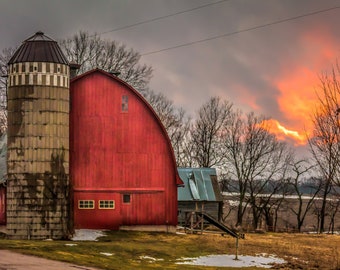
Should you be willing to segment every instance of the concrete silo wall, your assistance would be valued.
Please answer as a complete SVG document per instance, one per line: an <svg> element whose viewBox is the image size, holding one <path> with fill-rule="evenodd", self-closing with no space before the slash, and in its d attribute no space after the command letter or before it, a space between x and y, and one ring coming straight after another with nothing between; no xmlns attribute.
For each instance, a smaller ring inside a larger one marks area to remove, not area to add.
<svg viewBox="0 0 340 270"><path fill-rule="evenodd" d="M16 239L42 239L49 238L58 239L66 237L69 233L70 208L69 203L69 83L68 79L69 69L67 65L51 63L21 63L9 65L8 96L8 149L7 155L8 177L7 200L7 229L11 238Z"/></svg>

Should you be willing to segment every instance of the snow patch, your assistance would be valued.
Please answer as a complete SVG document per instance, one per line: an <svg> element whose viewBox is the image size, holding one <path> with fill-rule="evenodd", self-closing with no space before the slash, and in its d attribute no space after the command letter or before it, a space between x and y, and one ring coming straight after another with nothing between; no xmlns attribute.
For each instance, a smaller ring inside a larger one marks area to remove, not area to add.
<svg viewBox="0 0 340 270"><path fill-rule="evenodd" d="M148 260L150 262L160 261L164 261L164 259L160 258L162 259L153 258L155 257L145 256L140 256L138 257L142 260Z"/></svg>
<svg viewBox="0 0 340 270"><path fill-rule="evenodd" d="M71 240L74 241L98 241L97 238L104 236L105 236L105 233L103 231L86 229L81 229L79 230L75 230L75 234L73 236Z"/></svg>
<svg viewBox="0 0 340 270"><path fill-rule="evenodd" d="M112 253L100 252L101 255L108 256L112 256L115 254Z"/></svg>
<svg viewBox="0 0 340 270"><path fill-rule="evenodd" d="M226 267L236 267L240 268L245 267L256 267L271 268L275 264L282 264L286 262L285 260L276 257L272 255L258 256L247 256L239 255L237 260L235 260L235 255L210 255L206 256L202 256L197 258L182 258L178 260L181 260L175 264L198 265L203 266Z"/></svg>

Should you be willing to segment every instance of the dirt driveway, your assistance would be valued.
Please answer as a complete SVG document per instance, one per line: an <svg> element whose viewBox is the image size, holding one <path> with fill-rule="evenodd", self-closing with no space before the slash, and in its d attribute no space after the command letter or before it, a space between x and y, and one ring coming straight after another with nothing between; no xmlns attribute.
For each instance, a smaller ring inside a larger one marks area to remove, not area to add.
<svg viewBox="0 0 340 270"><path fill-rule="evenodd" d="M79 266L72 264L65 263L41 258L37 257L24 255L17 253L5 250L0 250L0 270L42 270L40 269L49 270L90 270L100 270L98 269L83 266Z"/></svg>

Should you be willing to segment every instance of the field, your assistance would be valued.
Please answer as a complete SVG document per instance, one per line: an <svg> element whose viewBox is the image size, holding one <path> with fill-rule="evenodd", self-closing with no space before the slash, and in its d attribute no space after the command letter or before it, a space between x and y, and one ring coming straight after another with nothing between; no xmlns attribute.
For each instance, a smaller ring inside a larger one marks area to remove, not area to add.
<svg viewBox="0 0 340 270"><path fill-rule="evenodd" d="M234 268L223 268L181 265L176 264L177 259L185 257L195 257L212 254L235 254L235 239L217 234L173 234L117 231L115 232L107 232L107 236L101 238L98 242L81 241L23 241L0 239L0 249L5 249L52 259L105 269L236 269ZM245 239L239 241L239 255L272 254L287 261L288 264L273 266L277 269L340 269L340 236L335 235L297 234L278 233L274 234L247 234ZM246 268L250 269L261 269L259 268Z"/></svg>

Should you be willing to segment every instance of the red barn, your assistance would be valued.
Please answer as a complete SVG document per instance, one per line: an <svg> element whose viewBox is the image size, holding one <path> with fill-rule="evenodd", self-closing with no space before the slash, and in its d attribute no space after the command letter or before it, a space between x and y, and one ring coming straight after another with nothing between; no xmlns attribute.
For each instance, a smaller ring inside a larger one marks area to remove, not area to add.
<svg viewBox="0 0 340 270"><path fill-rule="evenodd" d="M73 188L74 216L74 228L109 229L118 229L122 226L150 226L154 229L167 229L174 228L177 224L177 186L182 183L178 175L173 151L170 141L164 128L153 109L137 91L120 79L102 70L96 69L83 74L71 80L70 93L71 104L70 117L70 177Z"/></svg>

